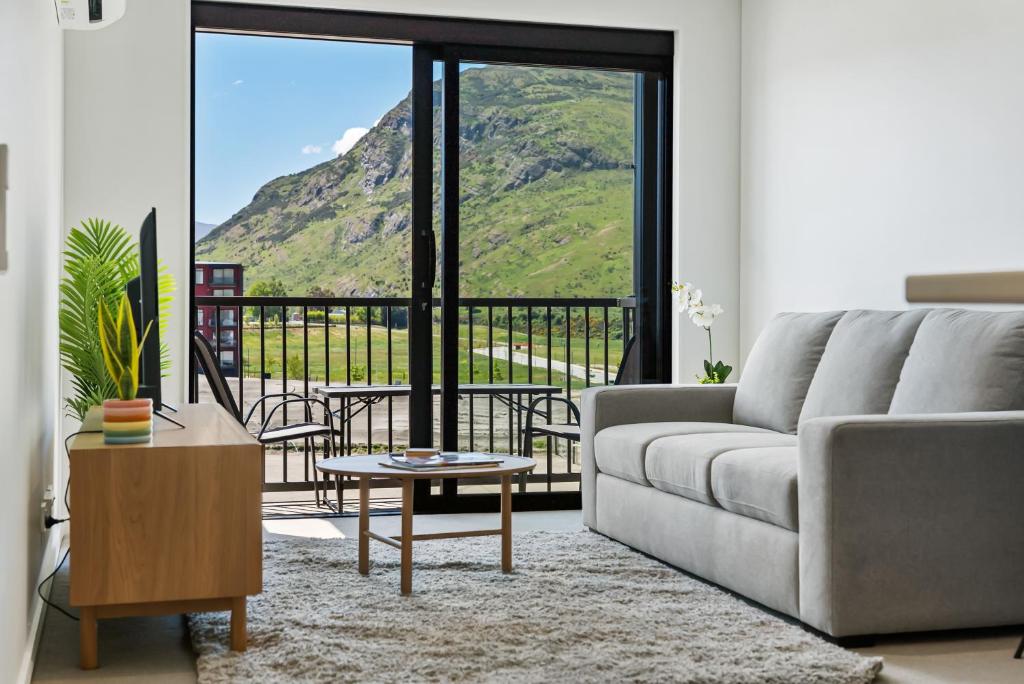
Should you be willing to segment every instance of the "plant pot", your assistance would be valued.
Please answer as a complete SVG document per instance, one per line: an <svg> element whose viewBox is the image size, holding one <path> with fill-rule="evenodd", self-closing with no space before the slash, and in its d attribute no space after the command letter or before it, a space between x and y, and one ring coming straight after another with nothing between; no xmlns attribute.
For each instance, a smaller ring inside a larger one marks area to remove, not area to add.
<svg viewBox="0 0 1024 684"><path fill-rule="evenodd" d="M152 399L121 400L111 399L103 402L103 431L105 444L132 444L145 443L150 440L152 432Z"/></svg>

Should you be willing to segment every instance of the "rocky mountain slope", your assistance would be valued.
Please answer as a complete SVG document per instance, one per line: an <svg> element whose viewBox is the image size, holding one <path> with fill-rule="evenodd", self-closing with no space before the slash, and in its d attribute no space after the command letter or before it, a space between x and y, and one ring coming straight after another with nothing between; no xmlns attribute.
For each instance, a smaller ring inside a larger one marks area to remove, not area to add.
<svg viewBox="0 0 1024 684"><path fill-rule="evenodd" d="M625 74L563 69L496 66L467 70L461 75L460 178L461 271L463 296L618 296L631 294L632 194L632 77ZM299 173L276 178L260 188L250 203L196 244L196 259L238 261L245 265L247 283L276 276L297 296L317 285L340 295L406 296L409 292L411 187L410 100L408 96L386 114L348 153ZM435 150L439 137L439 109L435 107ZM435 158L435 177L439 177L439 151Z"/></svg>

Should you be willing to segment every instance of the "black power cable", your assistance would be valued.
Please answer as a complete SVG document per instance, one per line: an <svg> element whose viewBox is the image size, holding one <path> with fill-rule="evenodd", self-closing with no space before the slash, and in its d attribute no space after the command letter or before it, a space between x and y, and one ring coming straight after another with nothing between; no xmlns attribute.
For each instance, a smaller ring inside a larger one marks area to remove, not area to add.
<svg viewBox="0 0 1024 684"><path fill-rule="evenodd" d="M45 604L73 620L78 622L79 618L48 599L43 592L43 586L54 578L66 561L70 553L69 547L54 570L45 578L41 581L37 588L38 595ZM45 522L47 529L64 522L70 521L70 505L68 500L70 483L70 477L68 477L64 494L65 507L69 517L61 519L48 515ZM81 430L70 434L65 438L64 443L65 452L69 463L70 459L69 441L79 434L101 433L101 430Z"/></svg>

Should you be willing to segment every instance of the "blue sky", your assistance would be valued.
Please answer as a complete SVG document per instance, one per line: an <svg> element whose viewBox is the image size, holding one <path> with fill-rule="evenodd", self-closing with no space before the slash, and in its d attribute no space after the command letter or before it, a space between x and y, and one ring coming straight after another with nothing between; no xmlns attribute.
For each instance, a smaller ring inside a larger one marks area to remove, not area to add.
<svg viewBox="0 0 1024 684"><path fill-rule="evenodd" d="M195 71L196 143L196 221L219 224L248 203L260 186L273 178L305 169L331 158L409 93L411 85L411 48L406 46L218 34L197 34Z"/></svg>

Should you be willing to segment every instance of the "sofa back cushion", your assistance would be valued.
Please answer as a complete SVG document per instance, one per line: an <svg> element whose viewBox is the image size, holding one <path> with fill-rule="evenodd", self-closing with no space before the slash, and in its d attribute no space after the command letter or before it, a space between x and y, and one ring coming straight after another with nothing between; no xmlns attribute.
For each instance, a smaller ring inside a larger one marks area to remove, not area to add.
<svg viewBox="0 0 1024 684"><path fill-rule="evenodd" d="M888 412L902 369L917 331L928 310L918 309L907 311L883 311L853 310L846 312L833 329L809 388L800 416L800 422L817 417L870 414L883 414Z"/></svg>
<svg viewBox="0 0 1024 684"><path fill-rule="evenodd" d="M773 318L755 342L743 370L736 392L733 419L735 423L795 434L802 406L817 366L833 328L844 312L825 312L821 313L782 313Z"/></svg>
<svg viewBox="0 0 1024 684"><path fill-rule="evenodd" d="M937 309L928 313L919 327L901 375L889 410L891 414L1024 410L1024 312L991 312L948 309Z"/></svg>

